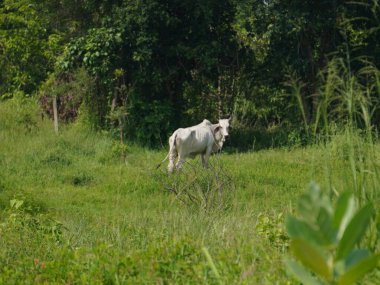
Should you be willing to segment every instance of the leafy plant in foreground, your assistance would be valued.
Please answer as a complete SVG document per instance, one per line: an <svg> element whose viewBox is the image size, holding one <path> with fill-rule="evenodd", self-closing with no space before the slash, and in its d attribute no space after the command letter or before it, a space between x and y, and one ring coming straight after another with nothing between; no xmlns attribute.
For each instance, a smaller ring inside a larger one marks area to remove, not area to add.
<svg viewBox="0 0 380 285"><path fill-rule="evenodd" d="M300 219L290 215L286 221L286 229L291 238L290 247L291 252L296 260L287 257L285 261L288 271L304 284L353 284L378 265L379 254L371 254L369 250L356 247L362 241L374 211L372 205L368 204L357 210L355 198L349 193L341 194L334 207L329 198L320 191L319 187L313 184L307 193L300 198L297 209Z"/></svg>

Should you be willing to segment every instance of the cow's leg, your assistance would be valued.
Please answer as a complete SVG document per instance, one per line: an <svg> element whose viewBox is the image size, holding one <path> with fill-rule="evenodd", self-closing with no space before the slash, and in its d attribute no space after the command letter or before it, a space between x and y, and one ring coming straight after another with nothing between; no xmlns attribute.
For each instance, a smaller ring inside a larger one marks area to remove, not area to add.
<svg viewBox="0 0 380 285"><path fill-rule="evenodd" d="M204 168L208 168L208 164L209 156L211 156L206 154L202 156L202 163Z"/></svg>
<svg viewBox="0 0 380 285"><path fill-rule="evenodd" d="M184 153L179 152L178 155L178 160L176 165L176 169L179 170L181 170L183 166L184 162L185 164L185 159L186 157Z"/></svg>
<svg viewBox="0 0 380 285"><path fill-rule="evenodd" d="M182 168L184 163L185 163L185 159L184 159L180 157L179 156L176 166L176 168L179 172Z"/></svg>
<svg viewBox="0 0 380 285"><path fill-rule="evenodd" d="M174 168L174 162L178 155L177 150L174 146L175 145L171 146L170 150L169 151L169 157L168 172L171 173L173 172Z"/></svg>
<svg viewBox="0 0 380 285"><path fill-rule="evenodd" d="M175 143L176 138L177 134L177 131L175 131L171 137L169 139L169 150L168 159L169 157L168 172L171 173L172 173L174 169L174 162L178 154L177 151Z"/></svg>
<svg viewBox="0 0 380 285"><path fill-rule="evenodd" d="M176 151L173 151L169 153L169 157L168 172L171 173L173 172L174 168L174 162L177 156L177 155Z"/></svg>
<svg viewBox="0 0 380 285"><path fill-rule="evenodd" d="M168 170L169 173L172 173L174 169L174 160L169 159Z"/></svg>
<svg viewBox="0 0 380 285"><path fill-rule="evenodd" d="M208 164L209 158L212 152L212 144L211 146L207 148L206 152L202 155L202 163L204 168L208 168Z"/></svg>
<svg viewBox="0 0 380 285"><path fill-rule="evenodd" d="M208 163L206 161L205 154L201 154L202 163L203 167L206 167L206 163Z"/></svg>

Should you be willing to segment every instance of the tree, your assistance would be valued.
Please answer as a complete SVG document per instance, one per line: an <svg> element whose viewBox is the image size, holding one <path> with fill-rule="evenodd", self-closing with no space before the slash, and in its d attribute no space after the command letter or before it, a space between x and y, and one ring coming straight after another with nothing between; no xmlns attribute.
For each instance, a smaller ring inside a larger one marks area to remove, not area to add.
<svg viewBox="0 0 380 285"><path fill-rule="evenodd" d="M60 38L58 34L48 34L46 28L47 19L44 16L44 7L36 2L28 0L21 0L15 1L5 0L0 5L0 67L2 71L0 77L0 96L6 97L12 96L12 92L21 91L27 94L31 94L38 88L39 84L45 77L48 71L52 69L56 54L59 50L58 42Z"/></svg>

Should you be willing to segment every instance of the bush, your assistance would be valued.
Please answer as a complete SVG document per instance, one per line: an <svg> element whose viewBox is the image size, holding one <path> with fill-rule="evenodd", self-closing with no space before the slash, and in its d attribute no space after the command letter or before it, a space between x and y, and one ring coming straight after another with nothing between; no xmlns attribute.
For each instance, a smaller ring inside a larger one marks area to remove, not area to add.
<svg viewBox="0 0 380 285"><path fill-rule="evenodd" d="M38 130L38 116L41 112L39 108L34 99L26 97L24 93L18 92L14 94L13 98L6 101L1 104L0 109L0 130L7 130L15 132L15 127L19 129L24 133L28 134L34 132Z"/></svg>
<svg viewBox="0 0 380 285"><path fill-rule="evenodd" d="M48 116L49 118L53 118L53 97L57 98L58 119L63 122L73 122L78 116L80 106L84 103L86 99L93 89L94 83L91 77L86 72L84 69L78 69L72 72L64 72L56 74L51 74L50 76L40 89L39 102L43 110Z"/></svg>
<svg viewBox="0 0 380 285"><path fill-rule="evenodd" d="M260 213L257 218L257 222L255 227L257 234L265 240L269 240L270 244L283 251L288 247L289 242L289 238L285 231L283 224L284 220L283 214L281 213L276 216L266 215L264 213Z"/></svg>
<svg viewBox="0 0 380 285"><path fill-rule="evenodd" d="M230 175L219 161L217 155L215 155L213 160L209 162L209 169L204 169L198 161L194 165L188 162L184 166L181 170L169 175L167 174L166 169L160 171L155 174L163 189L168 192L174 194L176 198L189 207L195 207L204 211L224 210L230 208L230 202L235 186Z"/></svg>

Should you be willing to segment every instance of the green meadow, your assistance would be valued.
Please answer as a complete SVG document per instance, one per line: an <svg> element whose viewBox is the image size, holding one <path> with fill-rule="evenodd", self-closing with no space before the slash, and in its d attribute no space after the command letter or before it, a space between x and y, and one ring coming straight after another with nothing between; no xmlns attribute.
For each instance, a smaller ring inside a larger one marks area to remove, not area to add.
<svg viewBox="0 0 380 285"><path fill-rule="evenodd" d="M0 209L1 213L0 236L0 284L298 284L286 271L282 260L288 251L289 239L283 225L286 215L293 213L299 197L313 180L317 182L323 191L333 196L345 190L356 192L360 202L360 189L366 189L366 199L378 200L375 189L378 184L379 145L365 141L357 135L343 131L326 144L318 144L313 146L253 151L241 153L228 149L212 157L210 169L202 170L199 159L189 160L181 174L166 175L166 163L156 170L156 166L166 155L166 149L152 150L128 144L122 146L107 133L88 131L78 123L63 126L59 134L55 135L51 120L41 118L35 103L29 100L11 100L0 104ZM380 276L375 272L364 284L375 284Z"/></svg>
<svg viewBox="0 0 380 285"><path fill-rule="evenodd" d="M0 0L0 284L131 285L187 285L257 285L380 285L380 20L380 0L337 1L179 0L122 1L118 0ZM231 128L221 151L212 155L207 169L203 168L200 157L186 161L182 170L168 174L167 161L158 166L169 152L168 139L178 128L194 126L206 119L213 123L214 143L222 138L216 130L228 121Z"/></svg>

